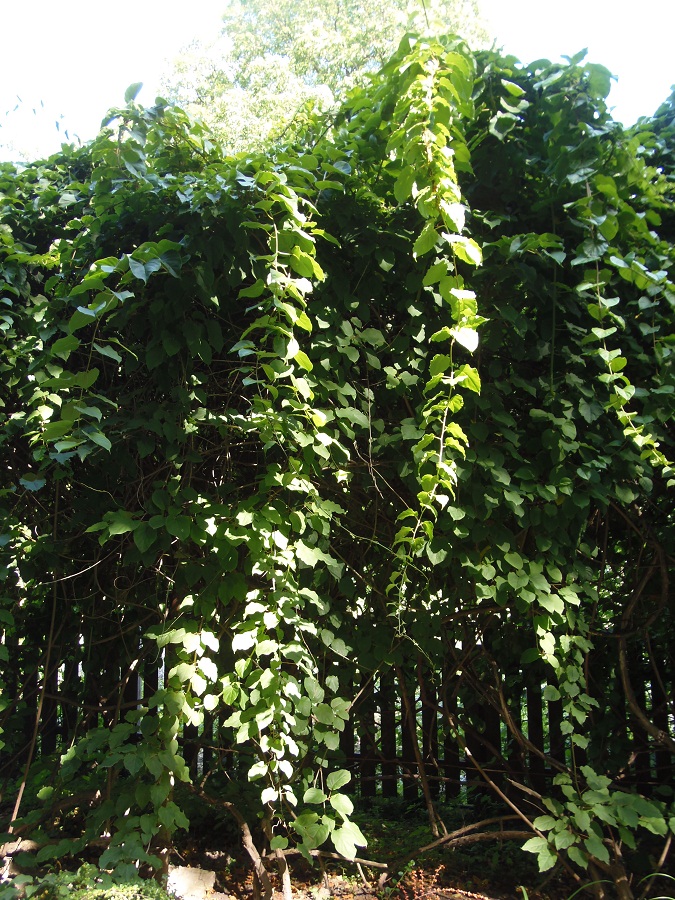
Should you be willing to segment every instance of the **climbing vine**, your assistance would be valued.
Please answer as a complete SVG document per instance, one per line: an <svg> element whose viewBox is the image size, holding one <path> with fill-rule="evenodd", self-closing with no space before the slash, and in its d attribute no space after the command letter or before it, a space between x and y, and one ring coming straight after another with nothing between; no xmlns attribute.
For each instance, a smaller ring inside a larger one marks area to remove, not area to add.
<svg viewBox="0 0 675 900"><path fill-rule="evenodd" d="M563 704L562 746L546 755L557 776L543 793L521 784L514 795L480 772L523 821L542 869L557 862L607 870L626 891L621 846L633 847L642 829L664 840L673 826L667 795L646 797L623 782L630 740L610 746L612 702L620 690L632 717L660 753L675 749L669 719L632 689L630 658L639 640L648 639L652 661L665 660L672 615L667 585L674 555L672 522L673 290L672 102L626 133L605 108L610 73L577 57L564 66L541 61L528 68L490 52L473 57L458 40L408 37L367 89L354 90L335 119L311 123L301 141L257 155L224 158L203 128L166 103L145 110L135 103L135 86L95 141L18 170L5 163L0 170L2 509L3 710L6 771L21 787L9 826L44 837L41 859L74 852L108 834L100 866L163 865L175 830L189 827L178 787L213 798L188 757L188 735L210 735L212 779L226 779L232 755L254 789L243 806L232 782L218 801L235 815L260 883L268 886L247 809L260 813L264 840L285 873L285 852L311 853L327 845L350 860L366 842L355 821L341 739L364 681L392 669L402 685L423 659L445 700L447 723L463 748L473 701L495 708L515 744L529 749L512 699L521 677L541 688L544 701ZM61 742L34 731L33 682L41 710L62 701ZM86 814L78 841L45 824L72 799Z"/></svg>

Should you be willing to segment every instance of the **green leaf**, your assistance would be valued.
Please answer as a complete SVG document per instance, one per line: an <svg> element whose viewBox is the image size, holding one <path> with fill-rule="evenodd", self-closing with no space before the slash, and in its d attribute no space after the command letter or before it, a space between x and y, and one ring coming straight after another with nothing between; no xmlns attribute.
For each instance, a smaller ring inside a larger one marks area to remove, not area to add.
<svg viewBox="0 0 675 900"><path fill-rule="evenodd" d="M303 802L307 803L320 804L324 803L328 798L324 792L317 788L313 787L306 790L303 796Z"/></svg>
<svg viewBox="0 0 675 900"><path fill-rule="evenodd" d="M539 871L545 871L553 867L557 860L557 855L551 848L545 838L536 837L529 840L521 848L527 852L537 853Z"/></svg>
<svg viewBox="0 0 675 900"><path fill-rule="evenodd" d="M522 570L524 565L522 557L518 553L514 551L510 551L505 554L504 558L506 562L516 570Z"/></svg>
<svg viewBox="0 0 675 900"><path fill-rule="evenodd" d="M270 842L270 850L283 850L287 849L289 842L287 838L279 835L280 836L274 836Z"/></svg>
<svg viewBox="0 0 675 900"><path fill-rule="evenodd" d="M157 539L157 532L147 522L140 522L134 530L134 542L141 553L145 553L155 542Z"/></svg>
<svg viewBox="0 0 675 900"><path fill-rule="evenodd" d="M290 266L296 273L304 277L310 278L314 276L315 272L315 262L313 258L296 246L292 250L290 257Z"/></svg>
<svg viewBox="0 0 675 900"><path fill-rule="evenodd" d="M313 703L316 704L323 702L325 693L324 690L316 679L310 676L306 676L303 683L308 696Z"/></svg>
<svg viewBox="0 0 675 900"><path fill-rule="evenodd" d="M138 83L133 83L127 87L124 95L125 103L129 104L133 102L136 98L143 86L143 82L136 82Z"/></svg>
<svg viewBox="0 0 675 900"><path fill-rule="evenodd" d="M525 92L524 89L517 84L511 81L502 78L501 81L502 86L504 87L511 96L518 98L524 95Z"/></svg>
<svg viewBox="0 0 675 900"><path fill-rule="evenodd" d="M26 489L32 492L40 490L46 483L46 479L38 474L29 472L27 473L19 479L19 483Z"/></svg>
<svg viewBox="0 0 675 900"><path fill-rule="evenodd" d="M442 237L446 242L450 244L454 252L460 260L474 266L479 266L482 262L482 253L480 248L474 240L461 235L443 233Z"/></svg>
<svg viewBox="0 0 675 900"><path fill-rule="evenodd" d="M587 869L589 860L587 856L583 850L577 846L570 846L567 850L567 854L569 858L583 869Z"/></svg>
<svg viewBox="0 0 675 900"><path fill-rule="evenodd" d="M304 311L300 311L297 315L295 322L296 325L306 331L311 333L313 328L312 323L310 319Z"/></svg>
<svg viewBox="0 0 675 900"><path fill-rule="evenodd" d="M555 594L547 594L541 593L538 597L538 601L541 606L549 612L554 614L561 615L564 613L564 604L561 598Z"/></svg>
<svg viewBox="0 0 675 900"><path fill-rule="evenodd" d="M609 863L609 854L608 849L599 837L594 834L592 834L583 842L590 855L600 860L605 863Z"/></svg>
<svg viewBox="0 0 675 900"><path fill-rule="evenodd" d="M452 329L452 334L454 339L472 353L477 349L479 341L479 337L478 333L475 329L463 327L461 328Z"/></svg>
<svg viewBox="0 0 675 900"><path fill-rule="evenodd" d="M331 835L331 840L337 852L346 859L351 860L356 859L356 846L351 837L350 833L343 827L335 829Z"/></svg>
<svg viewBox="0 0 675 900"><path fill-rule="evenodd" d="M133 518L130 513L122 510L107 515L108 529L110 535L121 535L135 530L138 526L138 521Z"/></svg>
<svg viewBox="0 0 675 900"><path fill-rule="evenodd" d="M292 358L297 362L300 367L306 371L312 371L313 365L311 361L307 355L302 350L298 349L294 354Z"/></svg>
<svg viewBox="0 0 675 900"><path fill-rule="evenodd" d="M70 355L70 354L80 346L80 340L72 334L66 336L57 340L52 344L51 349L52 355L57 356L67 361Z"/></svg>
<svg viewBox="0 0 675 900"><path fill-rule="evenodd" d="M261 279L257 279L254 284L239 291L238 298L250 298L254 299L260 297L265 290L265 282Z"/></svg>
<svg viewBox="0 0 675 900"><path fill-rule="evenodd" d="M257 631L247 631L235 634L232 640L232 648L233 652L250 650L256 644L257 636Z"/></svg>
<svg viewBox="0 0 675 900"><path fill-rule="evenodd" d="M424 227L422 231L416 240L413 247L413 253L416 258L423 256L435 247L439 237L438 233L433 222L429 221Z"/></svg>
<svg viewBox="0 0 675 900"><path fill-rule="evenodd" d="M570 806L573 811L573 817L574 821L581 831L586 832L589 830L591 821L590 818L589 813L585 810L575 806L574 807Z"/></svg>
<svg viewBox="0 0 675 900"><path fill-rule="evenodd" d="M136 259L132 255L127 256L130 270L135 277L145 282L147 281L146 269L144 263Z"/></svg>
<svg viewBox="0 0 675 900"><path fill-rule="evenodd" d="M323 724L333 726L337 718L334 711L328 704L322 703L316 706L313 711L317 720Z"/></svg>
<svg viewBox="0 0 675 900"><path fill-rule="evenodd" d="M311 547L301 540L297 542L295 551L298 558L307 566L314 567L321 557L321 552L317 548Z"/></svg>
<svg viewBox="0 0 675 900"><path fill-rule="evenodd" d="M435 263L428 268L423 280L423 286L429 286L434 285L447 275L448 267L447 261L443 260L441 262Z"/></svg>
<svg viewBox="0 0 675 900"><path fill-rule="evenodd" d="M82 415L86 415L90 417L95 419L100 422L102 418L101 410L97 407L90 406L79 404L74 404L74 409Z"/></svg>
<svg viewBox="0 0 675 900"><path fill-rule="evenodd" d="M536 853L538 854L542 848L548 846L548 842L546 838L537 836L530 839L521 847L525 852Z"/></svg>
<svg viewBox="0 0 675 900"><path fill-rule="evenodd" d="M356 856L356 846L366 847L367 842L360 830L353 822L345 822L342 827L335 829L331 835L331 839L337 852L347 859L353 860Z"/></svg>
<svg viewBox="0 0 675 900"><path fill-rule="evenodd" d="M269 803L274 804L278 801L279 797L279 793L277 789L273 787L267 787L262 790L261 796L261 803L264 805Z"/></svg>
<svg viewBox="0 0 675 900"><path fill-rule="evenodd" d="M568 829L556 832L553 836L554 844L557 850L565 850L574 845L577 840L577 838L573 832Z"/></svg>
<svg viewBox="0 0 675 900"><path fill-rule="evenodd" d="M352 801L345 794L335 793L329 797L329 802L332 807L345 818L349 817L353 811L354 807Z"/></svg>
<svg viewBox="0 0 675 900"><path fill-rule="evenodd" d="M478 394L481 392L481 383L478 371L474 367L464 364L455 371L455 381L459 383L466 389Z"/></svg>
<svg viewBox="0 0 675 900"><path fill-rule="evenodd" d="M398 176L393 186L394 195L399 204L403 204L410 198L413 184L415 180L415 169L409 166L404 168Z"/></svg>
<svg viewBox="0 0 675 900"><path fill-rule="evenodd" d="M346 770L342 769L330 773L327 777L326 784L329 790L334 791L338 790L351 781L351 773Z"/></svg>
<svg viewBox="0 0 675 900"><path fill-rule="evenodd" d="M175 516L170 515L166 520L166 530L172 535L184 541L190 538L192 523L191 517L179 515Z"/></svg>
<svg viewBox="0 0 675 900"><path fill-rule="evenodd" d="M441 374L444 374L452 365L452 359L450 356L443 354L437 354L432 357L429 367L429 373L431 377Z"/></svg>
<svg viewBox="0 0 675 900"><path fill-rule="evenodd" d="M87 429L86 432L87 436L91 441L109 452L112 447L110 440L101 432L95 429Z"/></svg>
<svg viewBox="0 0 675 900"><path fill-rule="evenodd" d="M558 701L561 697L560 692L552 685L547 685L542 693L543 699L549 702ZM540 828L542 826L534 826Z"/></svg>
<svg viewBox="0 0 675 900"><path fill-rule="evenodd" d="M503 140L505 136L515 129L518 123L517 117L512 113L508 112L504 112L500 110L490 119L489 128L489 132L499 140Z"/></svg>

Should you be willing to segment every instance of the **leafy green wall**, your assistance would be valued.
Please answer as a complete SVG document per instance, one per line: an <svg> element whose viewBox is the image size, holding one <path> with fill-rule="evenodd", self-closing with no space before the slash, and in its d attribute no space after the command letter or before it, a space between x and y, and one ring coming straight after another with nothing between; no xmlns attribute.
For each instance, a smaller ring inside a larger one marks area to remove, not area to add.
<svg viewBox="0 0 675 900"><path fill-rule="evenodd" d="M409 39L367 88L355 90L334 119L312 121L300 138L274 153L223 158L204 130L174 107L139 108L132 94L93 143L24 168L0 169L2 313L2 526L5 773L28 784L27 800L14 806L14 829L43 829L46 856L70 851L110 831L102 866L150 861L188 819L176 800L176 784L192 782L180 742L217 718L216 746L235 748L255 789L255 800L224 797L250 843L251 804L258 804L272 849L309 851L327 842L350 859L365 841L354 821L339 749L361 678L393 668L402 685L424 659L445 708L447 726L464 749L472 697L497 711L516 746L527 740L514 717L512 699L529 684L563 709L561 747L537 748L557 775L542 797L530 779L506 798L523 821L543 869L563 855L568 864L622 873L621 849L645 831L664 839L669 828L668 794L636 792L623 779L634 748L671 766L674 744L667 703L672 655L672 529L673 285L672 103L627 133L607 114L608 71L577 58L564 66L541 61L528 68L489 52L473 56L456 40ZM88 796L80 843L58 838L53 811ZM660 673L663 701L644 687L649 670ZM58 731L39 727L60 703ZM62 752L53 778L45 759ZM168 670L163 682L157 675L162 650Z"/></svg>

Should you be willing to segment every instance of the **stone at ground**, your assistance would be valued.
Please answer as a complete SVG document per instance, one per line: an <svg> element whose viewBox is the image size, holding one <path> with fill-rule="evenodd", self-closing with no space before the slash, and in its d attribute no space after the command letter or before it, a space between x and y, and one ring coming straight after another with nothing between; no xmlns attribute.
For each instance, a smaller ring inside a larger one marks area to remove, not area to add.
<svg viewBox="0 0 675 900"><path fill-rule="evenodd" d="M216 872L192 867L177 866L169 868L167 887L167 892L174 895L181 900L228 900L227 895L214 890Z"/></svg>

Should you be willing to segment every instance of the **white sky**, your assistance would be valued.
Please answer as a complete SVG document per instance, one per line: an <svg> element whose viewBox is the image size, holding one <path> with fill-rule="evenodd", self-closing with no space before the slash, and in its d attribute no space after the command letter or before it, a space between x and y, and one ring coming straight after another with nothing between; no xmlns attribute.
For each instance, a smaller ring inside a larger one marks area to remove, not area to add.
<svg viewBox="0 0 675 900"><path fill-rule="evenodd" d="M122 104L126 86L140 80L146 84L138 99L145 104L153 103L164 64L194 37L215 38L225 0L125 0L32 0L27 8L7 0L0 0L3 46L0 61L0 159L16 157L15 147L33 156L52 154L65 138L64 131L88 141L94 134L109 107ZM554 60L588 46L590 61L602 63L620 78L609 97L617 119L631 125L640 115L649 115L666 99L675 80L675 53L672 42L675 31L675 0L649 0L641 10L628 0L479 0L499 44L525 62L544 57Z"/></svg>
<svg viewBox="0 0 675 900"><path fill-rule="evenodd" d="M0 69L0 159L15 158L2 144L12 144L32 155L46 155L58 151L66 129L72 141L77 134L83 142L94 137L108 109L114 106L124 106L124 91L131 83L144 82L144 87L137 100L148 106L154 102L165 61L176 56L182 47L195 37L216 38L220 29L223 0L69 0L30 0L28 8L9 0L0 0L0 31L3 35ZM23 101L16 112L17 96ZM60 120L59 131L54 123Z"/></svg>
<svg viewBox="0 0 675 900"><path fill-rule="evenodd" d="M644 7L630 0L534 0L479 0L485 16L497 37L497 43L526 63L543 57L556 61L562 55L571 56L588 47L587 61L604 64L618 79L610 91L609 102L615 119L627 125L633 124L640 116L651 115L670 94L675 80L675 0L643 0Z"/></svg>

